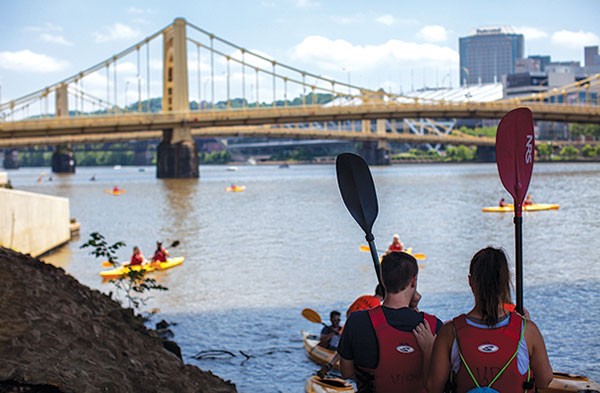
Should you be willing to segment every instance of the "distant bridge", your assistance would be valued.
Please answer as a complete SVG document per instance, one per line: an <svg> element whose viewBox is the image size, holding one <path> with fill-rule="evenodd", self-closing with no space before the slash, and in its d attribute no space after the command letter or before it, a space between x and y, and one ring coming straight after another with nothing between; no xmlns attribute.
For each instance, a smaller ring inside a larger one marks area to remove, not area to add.
<svg viewBox="0 0 600 393"><path fill-rule="evenodd" d="M255 136L278 138L350 140L372 142L374 160L378 161L388 142L447 144L494 145L494 139L450 135L451 127L436 127L434 120L419 128L401 126L406 119L447 119L466 118L499 119L514 107L527 106L533 111L535 120L600 124L600 74L561 88L522 98L487 102L431 100L370 90L294 68L238 46L181 19L176 19L173 23L111 58L60 82L23 97L0 104L0 147L15 147L36 144L68 144L101 141L163 138L158 150L158 177L198 177L198 168L192 136L212 137ZM73 170L66 163L75 162L63 145L54 171ZM149 98L160 93L156 89L156 80L162 84L162 110L152 111ZM153 71L151 53L154 49L162 55L162 71ZM335 99L325 105L317 104L318 93L330 94ZM223 108L216 108L216 91L223 91ZM190 110L190 98L194 94L196 99L198 110ZM157 37L163 37L162 48L155 49ZM238 99L235 107L232 92ZM196 36L188 36L186 28ZM264 104L266 96L271 104ZM123 69L133 70L128 75Z"/></svg>

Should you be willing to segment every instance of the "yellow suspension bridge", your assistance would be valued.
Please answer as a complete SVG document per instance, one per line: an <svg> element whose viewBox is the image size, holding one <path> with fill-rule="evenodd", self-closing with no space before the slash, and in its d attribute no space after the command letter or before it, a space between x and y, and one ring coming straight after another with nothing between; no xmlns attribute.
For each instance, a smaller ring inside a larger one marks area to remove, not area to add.
<svg viewBox="0 0 600 393"><path fill-rule="evenodd" d="M532 110L535 120L580 123L600 123L600 74L557 89L525 97L486 102L426 99L367 89L295 68L239 46L178 18L173 23L112 57L70 77L25 96L0 104L0 148L50 144L60 145L78 143L163 138L158 153L158 177L197 177L197 163L193 159L194 146L192 137L259 136L277 138L352 140L377 143L380 148L389 142L463 144L494 146L494 139L451 135L451 129L430 120L416 132L402 123L407 119L447 119L467 118L498 119L515 107L526 106ZM326 104L319 104L319 96L325 94L330 98ZM160 106L153 105L153 97L162 97ZM191 162L178 165L182 158Z"/></svg>

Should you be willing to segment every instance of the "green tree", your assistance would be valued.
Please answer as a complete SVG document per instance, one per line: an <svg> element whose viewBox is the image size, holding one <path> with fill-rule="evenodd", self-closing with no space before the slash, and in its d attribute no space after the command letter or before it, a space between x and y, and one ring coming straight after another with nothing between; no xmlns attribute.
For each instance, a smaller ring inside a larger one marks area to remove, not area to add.
<svg viewBox="0 0 600 393"><path fill-rule="evenodd" d="M581 154L585 157L589 158L594 157L597 155L598 155L598 149L588 144L586 144L581 150Z"/></svg>
<svg viewBox="0 0 600 393"><path fill-rule="evenodd" d="M146 271L142 268L141 270L129 270L118 278L109 280L120 292L124 292L125 297L128 302L128 307L136 309L145 303L148 298L142 297L143 293L153 290L159 290L164 291L169 289L159 284L156 280L145 276ZM120 241L113 244L109 245L103 235L97 232L90 233L90 239L80 247L83 248L92 248L91 254L97 258L106 259L111 266L116 267L118 263L116 256L117 250L127 245Z"/></svg>
<svg viewBox="0 0 600 393"><path fill-rule="evenodd" d="M566 145L568 146L563 147L560 152L560 156L566 159L574 159L579 154L579 150L575 147L571 145Z"/></svg>
<svg viewBox="0 0 600 393"><path fill-rule="evenodd" d="M467 146L463 145L457 146L451 146L446 149L446 157L448 161L456 161L460 162L465 161L470 161L474 159L476 154L476 148L471 148Z"/></svg>
<svg viewBox="0 0 600 393"><path fill-rule="evenodd" d="M550 158L550 157L552 153L552 148L551 144L545 143L541 143L543 144L536 145L537 155L541 158L546 159Z"/></svg>
<svg viewBox="0 0 600 393"><path fill-rule="evenodd" d="M579 136L584 136L596 138L600 138L600 124L570 124L569 128L572 136L576 137Z"/></svg>

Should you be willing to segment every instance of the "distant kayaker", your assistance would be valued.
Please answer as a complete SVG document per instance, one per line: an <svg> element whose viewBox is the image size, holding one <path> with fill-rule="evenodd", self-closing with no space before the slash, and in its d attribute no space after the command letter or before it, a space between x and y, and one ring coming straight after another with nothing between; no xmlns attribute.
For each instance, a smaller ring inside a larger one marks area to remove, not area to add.
<svg viewBox="0 0 600 393"><path fill-rule="evenodd" d="M501 198L498 204L500 206L498 207L503 207L507 206L507 204L505 200L505 198Z"/></svg>
<svg viewBox="0 0 600 393"><path fill-rule="evenodd" d="M436 332L442 327L442 321L435 316L418 311L411 307L416 305L418 265L414 257L404 252L391 252L383 257L381 265L381 275L386 294L382 306L367 310L352 313L345 324L338 348L340 356L340 370L344 378L354 378L359 386L358 391L383 393L398 392L425 392L424 381L435 336L432 331Z"/></svg>
<svg viewBox="0 0 600 393"><path fill-rule="evenodd" d="M162 247L162 242L158 241L157 242L157 247L155 252L152 258L152 262L165 262L170 255L164 247Z"/></svg>
<svg viewBox="0 0 600 393"><path fill-rule="evenodd" d="M448 377L452 372L457 392L466 392L476 387L490 387L500 392L536 391L547 387L552 379L553 374L542 335L534 322L504 308L504 303L511 303L510 294L510 274L504 250L488 247L477 252L471 260L468 279L476 305L466 314L462 314L446 324L440 331L434 345L426 389L430 393L443 393ZM487 370L484 374L477 370Z"/></svg>
<svg viewBox="0 0 600 393"><path fill-rule="evenodd" d="M392 243L388 246L386 253L394 252L399 251L404 251L404 246L402 242L401 242L398 234L394 234L393 237Z"/></svg>
<svg viewBox="0 0 600 393"><path fill-rule="evenodd" d="M135 265L141 265L145 262L145 258L138 246L134 246L132 255L130 259L130 265L134 266Z"/></svg>
<svg viewBox="0 0 600 393"><path fill-rule="evenodd" d="M113 193L118 193L120 192L120 188L118 186L114 186L113 189Z"/></svg>
<svg viewBox="0 0 600 393"><path fill-rule="evenodd" d="M531 194L528 194L526 198L523 203L523 205L527 206L528 205L532 205L534 203L532 199Z"/></svg>
<svg viewBox="0 0 600 393"><path fill-rule="evenodd" d="M322 328L320 335L320 340L318 345L325 348L332 350L336 350L339 342L339 337L341 330L340 322L341 320L341 312L334 310L330 312L330 317L331 325L326 326Z"/></svg>

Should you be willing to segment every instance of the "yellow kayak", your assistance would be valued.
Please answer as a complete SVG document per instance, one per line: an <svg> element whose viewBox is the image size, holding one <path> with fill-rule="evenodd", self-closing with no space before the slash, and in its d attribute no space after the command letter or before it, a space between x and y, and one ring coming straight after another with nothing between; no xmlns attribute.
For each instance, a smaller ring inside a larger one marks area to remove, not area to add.
<svg viewBox="0 0 600 393"><path fill-rule="evenodd" d="M311 334L305 331L302 331L303 343L308 357L317 364L324 365L328 364L331 359L332 359L336 352L322 347L318 345L319 341L318 337ZM339 370L339 360L334 365L333 369Z"/></svg>
<svg viewBox="0 0 600 393"><path fill-rule="evenodd" d="M353 386L344 380L339 378L321 378L317 376L312 376L308 378L305 384L305 393L336 393L340 392L345 393L352 393L356 391Z"/></svg>
<svg viewBox="0 0 600 393"><path fill-rule="evenodd" d="M585 376L555 372L554 372L552 381L546 389L539 389L539 393L552 393L575 392L600 392L600 384L596 383Z"/></svg>
<svg viewBox="0 0 600 393"><path fill-rule="evenodd" d="M118 190L112 189L105 189L104 191L109 194L116 196L122 195L122 194L126 193L126 190L124 189L116 189Z"/></svg>
<svg viewBox="0 0 600 393"><path fill-rule="evenodd" d="M523 207L523 211L532 211L553 210L558 210L560 206L557 204L539 204L535 203L537 204L525 205ZM514 212L514 208L513 204L509 204L505 206L500 206L486 207L482 208L482 212L501 212L499 213L508 212Z"/></svg>
<svg viewBox="0 0 600 393"><path fill-rule="evenodd" d="M100 272L100 276L104 279L113 279L118 278L126 274L131 271L141 271L142 269L146 272L149 272L157 270L165 270L179 265L183 263L184 257L168 258L166 262L153 262L143 265L138 265L130 266L126 263L118 267L107 270Z"/></svg>
<svg viewBox="0 0 600 393"><path fill-rule="evenodd" d="M228 192L242 192L246 190L246 187L244 186L237 186L233 185L233 186L226 187L225 190Z"/></svg>

